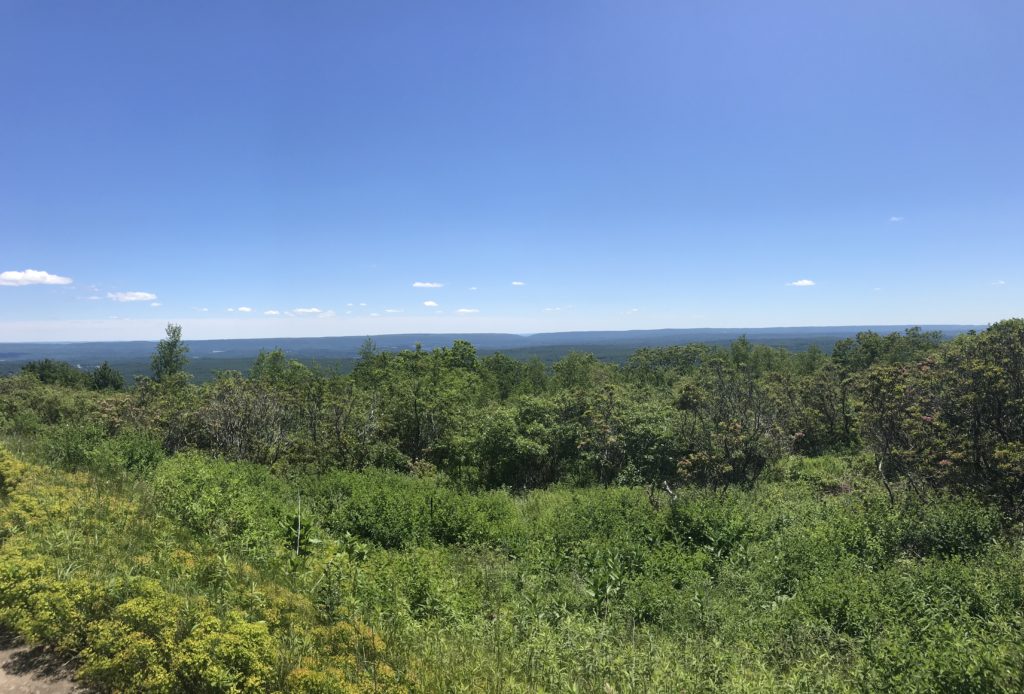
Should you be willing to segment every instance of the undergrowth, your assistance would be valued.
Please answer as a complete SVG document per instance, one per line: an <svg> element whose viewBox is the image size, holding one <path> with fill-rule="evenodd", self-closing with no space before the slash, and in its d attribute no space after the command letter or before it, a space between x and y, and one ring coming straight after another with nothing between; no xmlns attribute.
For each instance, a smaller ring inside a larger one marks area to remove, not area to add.
<svg viewBox="0 0 1024 694"><path fill-rule="evenodd" d="M894 505L860 456L787 457L747 488L557 487L521 493L459 490L438 474L417 477L372 469L281 477L255 465L188 452L166 457L140 434L54 431L47 437L12 438L0 461L0 622L26 639L74 657L82 683L98 691L550 691L1020 691L1024 686L1024 559L1018 529L994 507L969 496L901 494Z"/></svg>

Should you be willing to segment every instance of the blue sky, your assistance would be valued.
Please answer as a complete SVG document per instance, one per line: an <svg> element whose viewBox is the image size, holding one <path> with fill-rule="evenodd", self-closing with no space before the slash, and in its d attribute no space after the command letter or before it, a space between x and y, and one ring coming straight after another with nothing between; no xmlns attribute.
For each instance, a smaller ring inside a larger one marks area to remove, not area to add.
<svg viewBox="0 0 1024 694"><path fill-rule="evenodd" d="M1024 313L1024 39L1024 4L1013 2L311 2L48 2L5 0L0 15L0 340L158 339L167 321L181 322L189 338L383 333L922 323L984 323Z"/></svg>

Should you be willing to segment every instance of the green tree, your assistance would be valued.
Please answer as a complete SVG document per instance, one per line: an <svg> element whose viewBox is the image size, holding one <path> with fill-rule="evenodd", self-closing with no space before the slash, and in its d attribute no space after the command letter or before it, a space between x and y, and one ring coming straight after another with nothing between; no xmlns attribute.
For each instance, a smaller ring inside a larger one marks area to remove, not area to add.
<svg viewBox="0 0 1024 694"><path fill-rule="evenodd" d="M521 363L500 352L484 357L481 362L486 379L493 389L499 400L503 401L509 398L515 387L519 373L522 368Z"/></svg>
<svg viewBox="0 0 1024 694"><path fill-rule="evenodd" d="M918 327L912 327L902 333L896 332L883 336L871 331L859 332L856 337L837 341L833 349L833 360L847 373L863 371L876 364L890 365L912 363L922 360L929 353L937 349L942 342L942 333L938 331L923 331Z"/></svg>
<svg viewBox="0 0 1024 694"><path fill-rule="evenodd" d="M152 359L151 366L154 378L157 382L163 382L182 374L187 363L187 353L190 348L181 341L181 326L169 323L166 328L166 338L159 341L156 351Z"/></svg>
<svg viewBox="0 0 1024 694"><path fill-rule="evenodd" d="M784 429L788 418L786 398L771 380L759 376L759 362L772 359L774 350L753 348L746 340L737 340L726 350L718 351L707 358L692 376L681 380L676 392L676 407L680 410L685 457L679 463L679 475L691 481L719 486L754 481L766 466L779 460L790 449L791 435Z"/></svg>
<svg viewBox="0 0 1024 694"><path fill-rule="evenodd" d="M32 374L43 383L75 388L85 385L87 378L84 373L67 362L47 358L42 360L29 362L22 367L22 372Z"/></svg>
<svg viewBox="0 0 1024 694"><path fill-rule="evenodd" d="M91 390L123 390L124 386L124 380L122 374L118 371L110 366L108 362L104 361L101 365L88 374L88 385Z"/></svg>
<svg viewBox="0 0 1024 694"><path fill-rule="evenodd" d="M983 332L963 334L917 363L872 366L855 378L860 404L859 423L862 440L875 453L884 482L904 476L912 486L922 479L932 484L987 486L1015 504L1024 483L1024 321L1015 319L998 322Z"/></svg>

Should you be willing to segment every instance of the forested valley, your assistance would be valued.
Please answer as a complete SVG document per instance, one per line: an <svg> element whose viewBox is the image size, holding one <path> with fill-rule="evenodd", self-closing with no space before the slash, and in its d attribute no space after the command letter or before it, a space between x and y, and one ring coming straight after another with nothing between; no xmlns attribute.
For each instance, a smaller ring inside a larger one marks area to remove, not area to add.
<svg viewBox="0 0 1024 694"><path fill-rule="evenodd" d="M1024 691L1024 319L1012 319L951 339L916 329L885 335L865 331L830 350L789 351L738 340L727 347L696 345L639 349L621 366L575 352L552 365L478 353L468 341L435 350L379 351L368 340L351 374L303 365L279 350L261 353L247 372L221 372L210 383L192 383L180 327L170 324L153 357L152 375L129 382L107 365L86 374L61 361L36 361L0 384L0 627L71 662L83 687L100 692L312 692Z"/></svg>

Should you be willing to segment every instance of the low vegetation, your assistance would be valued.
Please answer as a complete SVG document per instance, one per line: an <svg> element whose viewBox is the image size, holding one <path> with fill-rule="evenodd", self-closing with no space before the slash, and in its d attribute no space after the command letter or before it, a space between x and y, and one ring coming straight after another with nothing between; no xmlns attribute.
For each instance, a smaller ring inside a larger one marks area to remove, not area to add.
<svg viewBox="0 0 1024 694"><path fill-rule="evenodd" d="M0 382L0 625L74 659L81 682L96 691L877 691L1019 691L1024 689L1024 563L1019 500L1024 480L1024 320L1010 320L948 342L916 330L887 336L866 333L824 352L793 353L738 341L728 348L692 346L639 350L621 368L575 353L550 368L497 355L479 358L468 342L429 352L380 353L369 343L351 375L304 367L277 351L260 355L248 373L225 372L212 382L193 386L183 371L185 348L173 328L153 359L160 380L138 379L131 387L69 376L59 363L35 364Z"/></svg>

